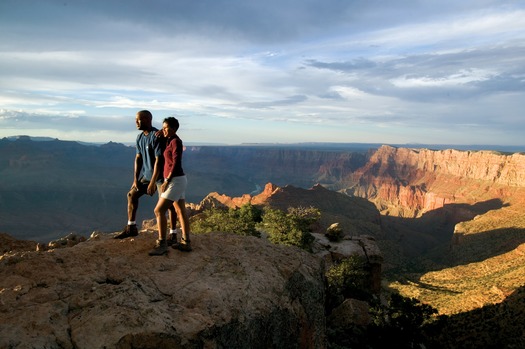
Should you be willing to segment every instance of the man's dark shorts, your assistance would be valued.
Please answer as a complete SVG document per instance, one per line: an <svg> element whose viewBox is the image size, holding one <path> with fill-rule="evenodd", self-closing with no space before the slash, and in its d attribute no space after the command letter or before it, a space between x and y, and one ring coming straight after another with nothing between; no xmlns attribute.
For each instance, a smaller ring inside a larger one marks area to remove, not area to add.
<svg viewBox="0 0 525 349"><path fill-rule="evenodd" d="M138 181L137 188L137 193L140 195L138 196L146 195L147 193L147 189L150 183L151 182L143 177ZM157 193L159 189L159 183L161 182L158 182L157 185Z"/></svg>
<svg viewBox="0 0 525 349"><path fill-rule="evenodd" d="M147 194L147 189L150 182L150 181L144 178L141 178L138 182L137 186L138 192L141 195Z"/></svg>

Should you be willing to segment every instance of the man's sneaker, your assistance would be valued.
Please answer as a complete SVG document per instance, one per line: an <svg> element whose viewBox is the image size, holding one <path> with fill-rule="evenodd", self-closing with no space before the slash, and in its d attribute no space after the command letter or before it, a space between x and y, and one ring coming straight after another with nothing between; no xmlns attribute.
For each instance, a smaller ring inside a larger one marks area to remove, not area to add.
<svg viewBox="0 0 525 349"><path fill-rule="evenodd" d="M185 239L181 237L181 241L171 246L172 248L177 249L184 252L188 252L192 251L190 240L185 240Z"/></svg>
<svg viewBox="0 0 525 349"><path fill-rule="evenodd" d="M156 240L156 244L154 248L149 253L150 256L159 256L164 255L168 253L167 244L166 240Z"/></svg>
<svg viewBox="0 0 525 349"><path fill-rule="evenodd" d="M122 239L130 237L133 237L138 235L138 230L136 225L126 225L123 231L113 238L118 239Z"/></svg>

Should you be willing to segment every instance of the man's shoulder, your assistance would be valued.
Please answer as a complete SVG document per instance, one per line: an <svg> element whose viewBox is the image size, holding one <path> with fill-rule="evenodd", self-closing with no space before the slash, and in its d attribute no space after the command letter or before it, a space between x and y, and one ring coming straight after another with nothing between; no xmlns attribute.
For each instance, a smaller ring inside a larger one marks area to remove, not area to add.
<svg viewBox="0 0 525 349"><path fill-rule="evenodd" d="M141 140L151 141L156 139L156 132L159 130L155 128L152 128L148 133L148 134L143 133L145 132L140 132L137 136L137 143L140 139Z"/></svg>

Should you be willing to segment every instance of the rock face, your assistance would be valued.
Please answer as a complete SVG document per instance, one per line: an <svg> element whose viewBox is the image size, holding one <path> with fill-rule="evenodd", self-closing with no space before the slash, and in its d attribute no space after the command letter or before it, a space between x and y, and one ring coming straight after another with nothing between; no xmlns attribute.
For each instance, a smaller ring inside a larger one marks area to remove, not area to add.
<svg viewBox="0 0 525 349"><path fill-rule="evenodd" d="M383 213L408 217L416 217L432 210L441 208L448 204L459 203L475 203L488 199L499 198L503 200L513 195L515 191L525 187L525 155L518 153L506 155L490 151L429 150L425 149L396 148L382 145L370 158L366 165L349 175L347 193L368 199L376 203Z"/></svg>
<svg viewBox="0 0 525 349"><path fill-rule="evenodd" d="M210 177L211 168L222 173L221 177L233 181L237 177L250 178L253 183L262 185L268 182L276 183L280 185L292 184L302 187L310 187L316 183L332 183L337 182L363 165L366 160L366 150L359 148L327 149L317 146L309 148L278 146L270 146L230 146L212 147L208 146L188 147L185 160L187 165L193 172L204 173L206 177ZM206 194L215 190L236 195L252 192L253 188L249 190L227 186L216 185L204 193Z"/></svg>
<svg viewBox="0 0 525 349"><path fill-rule="evenodd" d="M194 251L186 253L170 249L168 256L151 257L146 253L154 246L155 234L142 232L137 238L116 241L107 235L98 235L72 247L43 251L7 253L0 257L0 348L325 348L325 328L323 268L318 257L298 249L274 245L262 239L218 233L193 236Z"/></svg>

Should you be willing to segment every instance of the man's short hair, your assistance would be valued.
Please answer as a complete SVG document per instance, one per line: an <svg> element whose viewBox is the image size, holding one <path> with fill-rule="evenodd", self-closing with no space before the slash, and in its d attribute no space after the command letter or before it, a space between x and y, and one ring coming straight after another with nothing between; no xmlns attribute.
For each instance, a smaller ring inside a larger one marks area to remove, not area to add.
<svg viewBox="0 0 525 349"><path fill-rule="evenodd" d="M163 120L163 123L165 123L171 128L176 131L179 129L179 121L174 117L168 117Z"/></svg>
<svg viewBox="0 0 525 349"><path fill-rule="evenodd" d="M142 117L144 117L150 120L151 122L152 118L152 115L150 111L146 110L142 110L137 113L138 114Z"/></svg>

